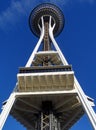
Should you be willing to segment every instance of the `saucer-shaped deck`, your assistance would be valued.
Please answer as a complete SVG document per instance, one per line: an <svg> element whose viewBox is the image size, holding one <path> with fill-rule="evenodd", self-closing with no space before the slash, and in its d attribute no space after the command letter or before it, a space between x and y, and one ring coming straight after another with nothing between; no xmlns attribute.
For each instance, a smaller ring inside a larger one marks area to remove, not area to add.
<svg viewBox="0 0 96 130"><path fill-rule="evenodd" d="M61 10L56 6L52 4L47 3L43 3L45 4L42 4L33 9L30 15L29 20L29 25L31 30L35 35L39 37L40 35L40 30L38 26L38 24L42 27L41 19L42 15L44 19L44 22L49 22L49 19L51 15L52 19L51 25L55 24L54 23L56 24L53 32L54 36L58 36L61 32L64 26L65 20L64 21L64 16Z"/></svg>

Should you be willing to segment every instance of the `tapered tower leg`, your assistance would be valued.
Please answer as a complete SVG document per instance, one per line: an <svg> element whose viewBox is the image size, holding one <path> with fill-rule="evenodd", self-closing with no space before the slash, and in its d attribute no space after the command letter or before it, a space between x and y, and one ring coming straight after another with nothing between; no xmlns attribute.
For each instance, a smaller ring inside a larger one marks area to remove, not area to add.
<svg viewBox="0 0 96 130"><path fill-rule="evenodd" d="M16 98L15 97L15 93L13 92L10 96L6 103L3 107L3 110L0 116L0 130L2 130L4 124L9 114L12 107L14 103Z"/></svg>
<svg viewBox="0 0 96 130"><path fill-rule="evenodd" d="M44 35L44 31L45 33L44 28L44 20L42 15L41 19L42 25L41 27L38 23L38 26L40 30L41 34L40 32L40 37L38 42L36 46L29 59L26 65L26 67L30 67L35 56L35 55L39 48L42 41L43 41Z"/></svg>
<svg viewBox="0 0 96 130"><path fill-rule="evenodd" d="M77 80L75 76L75 82L74 80L75 84L74 83L75 87L75 88L79 97L85 111L88 116L89 119L94 129L95 130L96 130L96 114L88 101L88 100L85 94ZM55 25L53 27L51 24L51 18L50 16L49 29L49 34L51 39L59 54L61 59L62 59L62 61L64 65L68 65L68 63L64 56L59 48L59 47L54 38L53 32Z"/></svg>

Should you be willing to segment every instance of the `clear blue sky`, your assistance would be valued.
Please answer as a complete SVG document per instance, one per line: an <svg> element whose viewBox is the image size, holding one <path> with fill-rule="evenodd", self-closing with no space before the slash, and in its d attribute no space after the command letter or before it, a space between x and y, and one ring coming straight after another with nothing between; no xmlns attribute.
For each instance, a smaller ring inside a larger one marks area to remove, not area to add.
<svg viewBox="0 0 96 130"><path fill-rule="evenodd" d="M65 23L65 27L62 33L56 39L61 49L69 63L70 64L72 64L76 76L83 89L86 94L94 99L95 105L96 103L96 0L0 0L0 109L3 101L7 99L14 88L17 80L18 67L25 66L26 63L38 40L31 32L28 25L28 18L31 11L35 6L41 3L46 2L50 2L55 4L59 6L63 12L64 13L66 22ZM9 116L7 121L3 129L4 130L25 130L25 128L20 125L13 118ZM70 130L91 130L92 128L86 116L85 116ZM96 107L93 108L96 110Z"/></svg>

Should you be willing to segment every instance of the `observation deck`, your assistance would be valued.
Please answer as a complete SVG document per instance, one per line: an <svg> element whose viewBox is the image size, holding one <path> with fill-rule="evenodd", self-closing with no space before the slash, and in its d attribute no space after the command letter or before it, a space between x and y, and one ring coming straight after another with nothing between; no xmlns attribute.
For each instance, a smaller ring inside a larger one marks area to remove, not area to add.
<svg viewBox="0 0 96 130"><path fill-rule="evenodd" d="M71 66L47 66L42 67L34 67L20 68L20 71L18 75L17 74L18 80L18 91L21 92L31 92L38 91L36 92L41 91L57 91L66 90L70 90L74 89L74 72L72 70Z"/></svg>

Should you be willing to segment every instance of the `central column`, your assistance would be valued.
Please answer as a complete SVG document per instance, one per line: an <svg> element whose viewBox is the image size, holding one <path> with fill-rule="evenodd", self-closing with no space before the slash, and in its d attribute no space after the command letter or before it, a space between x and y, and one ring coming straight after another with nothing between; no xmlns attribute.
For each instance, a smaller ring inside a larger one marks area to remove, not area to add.
<svg viewBox="0 0 96 130"><path fill-rule="evenodd" d="M51 50L51 45L49 35L49 24L50 23L46 22L44 24L45 33L44 34L44 38L43 47L43 51L47 51ZM50 57L49 56L45 56L43 60L43 66L47 66L50 65Z"/></svg>
<svg viewBox="0 0 96 130"><path fill-rule="evenodd" d="M53 109L52 102L50 101L45 101L43 102L42 103L42 110L40 114L40 123L39 121L40 127L39 125L38 130L60 130L60 125L58 121L57 122L57 118L56 118L52 109Z"/></svg>
<svg viewBox="0 0 96 130"><path fill-rule="evenodd" d="M46 51L50 50L51 48L49 37L49 23L47 22L45 22L44 26L45 30L44 39L44 43L43 50Z"/></svg>

